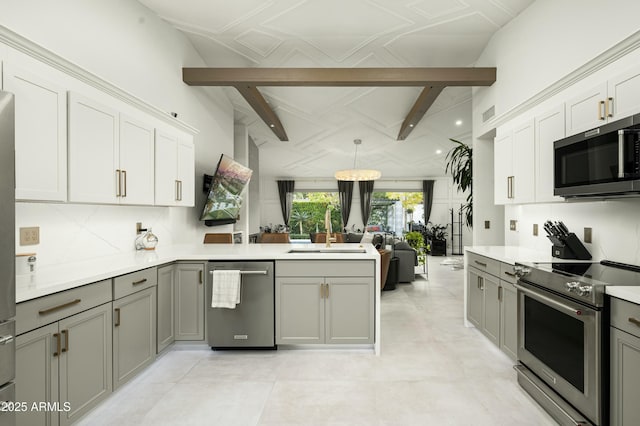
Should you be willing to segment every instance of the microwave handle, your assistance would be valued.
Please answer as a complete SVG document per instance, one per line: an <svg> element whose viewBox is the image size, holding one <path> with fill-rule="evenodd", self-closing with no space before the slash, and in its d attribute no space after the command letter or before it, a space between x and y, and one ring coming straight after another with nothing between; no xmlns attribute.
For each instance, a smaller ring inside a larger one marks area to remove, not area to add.
<svg viewBox="0 0 640 426"><path fill-rule="evenodd" d="M618 133L618 178L624 178L624 130L619 130Z"/></svg>

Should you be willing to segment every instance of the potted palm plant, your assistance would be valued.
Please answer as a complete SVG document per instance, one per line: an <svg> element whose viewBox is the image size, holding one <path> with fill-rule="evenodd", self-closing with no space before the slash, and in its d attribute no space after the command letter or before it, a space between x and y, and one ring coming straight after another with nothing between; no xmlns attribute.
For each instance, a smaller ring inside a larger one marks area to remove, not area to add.
<svg viewBox="0 0 640 426"><path fill-rule="evenodd" d="M463 191L469 190L466 202L461 208L462 213L464 216L467 227L472 228L473 207L472 184L472 148L462 142L453 139L449 139L457 145L449 151L446 157L446 173L451 172L454 184L458 186L459 191Z"/></svg>

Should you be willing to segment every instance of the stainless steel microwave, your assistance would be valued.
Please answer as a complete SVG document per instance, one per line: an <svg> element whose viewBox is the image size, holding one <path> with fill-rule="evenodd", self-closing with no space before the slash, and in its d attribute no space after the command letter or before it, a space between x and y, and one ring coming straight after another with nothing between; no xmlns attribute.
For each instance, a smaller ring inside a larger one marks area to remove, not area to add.
<svg viewBox="0 0 640 426"><path fill-rule="evenodd" d="M580 197L607 197L640 196L640 114L637 114L554 142L554 194L567 198Z"/></svg>

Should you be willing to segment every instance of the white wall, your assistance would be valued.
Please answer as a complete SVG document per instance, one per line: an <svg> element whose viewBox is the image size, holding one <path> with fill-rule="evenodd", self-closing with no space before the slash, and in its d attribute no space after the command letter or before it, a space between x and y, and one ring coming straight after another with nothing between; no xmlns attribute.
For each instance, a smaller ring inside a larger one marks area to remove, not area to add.
<svg viewBox="0 0 640 426"><path fill-rule="evenodd" d="M533 102L528 110L519 111L523 103L527 103L581 67L589 68L591 61L628 37L638 32L640 27L636 18L640 12L640 2L620 0L605 2L569 0L562 2L538 0L494 36L478 62L477 66L498 66L498 80L492 87L474 90L473 109L474 137L490 132L496 122L507 126L526 115L532 116L550 109L627 68L639 64L640 52L634 49L613 63L604 66L571 81L571 85L556 93L550 93L544 100ZM518 245L537 248L541 250L551 250L551 244L544 235L542 224L547 220L561 220L582 240L584 227L593 227L593 243L586 245L596 260L609 259L636 264L640 264L639 226L640 198L623 200L567 202L496 207L504 212L504 222L485 237L489 241L498 241L493 244ZM488 123L482 123L481 113L495 103L497 117ZM493 191L486 179L483 190L488 198ZM507 226L510 220L517 220L517 231L510 231ZM532 235L533 224L539 224L539 236ZM481 173L474 161L474 192L477 173ZM496 208L488 205L487 210L492 211ZM491 146L486 146L486 152L491 151ZM483 214L477 211L476 218Z"/></svg>
<svg viewBox="0 0 640 426"><path fill-rule="evenodd" d="M213 174L220 153L233 154L233 108L221 90L188 87L182 83L181 70L182 66L204 66L203 61L186 38L136 1L124 0L64 0L53 2L42 0L0 1L0 24L121 88L125 91L167 112L176 112L179 119L198 129L199 133L195 135L196 179L196 207L190 208L136 207L35 203L16 203L16 228L23 226L41 226L41 245L16 248L18 252L37 251L40 265L58 263L133 250L135 223L141 221L146 226L152 226L161 244L201 241L203 234L209 230L198 221L205 195L201 190L203 173ZM11 49L0 46L0 58L12 55Z"/></svg>

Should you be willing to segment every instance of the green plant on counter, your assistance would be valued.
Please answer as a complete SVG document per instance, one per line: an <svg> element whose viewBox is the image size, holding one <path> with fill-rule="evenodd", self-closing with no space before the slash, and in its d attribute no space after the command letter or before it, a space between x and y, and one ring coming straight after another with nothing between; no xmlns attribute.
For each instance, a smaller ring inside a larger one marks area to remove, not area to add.
<svg viewBox="0 0 640 426"><path fill-rule="evenodd" d="M405 240L410 246L416 250L418 258L418 263L423 266L426 262L426 251L424 250L425 246L423 235L417 231L413 231L405 234Z"/></svg>

